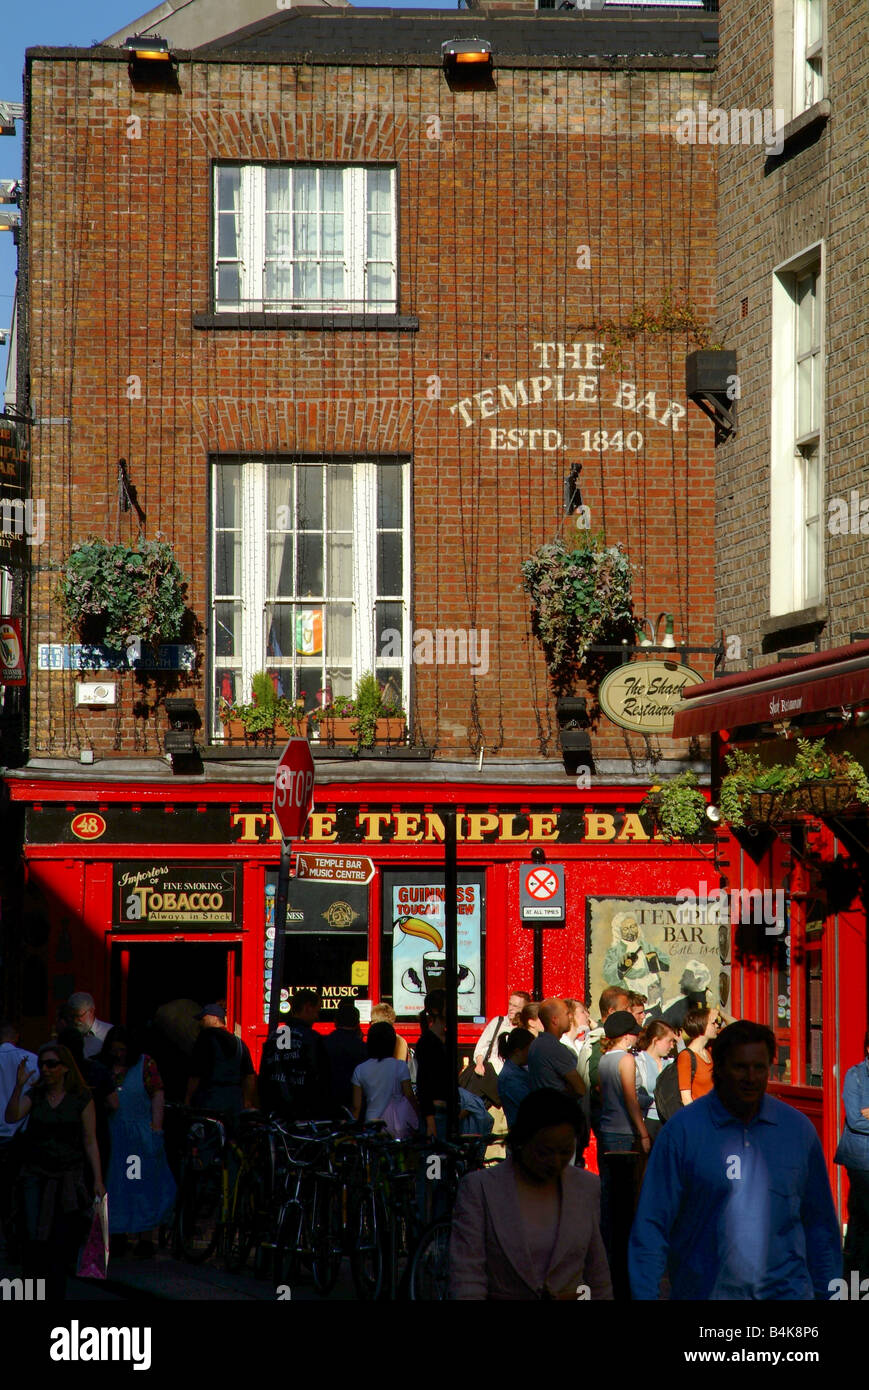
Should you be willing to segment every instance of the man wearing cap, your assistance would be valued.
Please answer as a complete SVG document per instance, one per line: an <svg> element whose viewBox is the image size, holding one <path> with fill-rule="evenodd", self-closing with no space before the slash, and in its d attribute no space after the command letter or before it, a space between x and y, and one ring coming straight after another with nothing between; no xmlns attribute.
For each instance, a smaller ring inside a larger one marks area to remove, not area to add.
<svg viewBox="0 0 869 1390"><path fill-rule="evenodd" d="M190 1056L190 1075L187 1085L186 1104L236 1114L243 1109L254 1108L256 1101L256 1076L249 1050L242 1040L227 1030L225 1009L220 1001L206 1005L197 1016L202 1028Z"/></svg>

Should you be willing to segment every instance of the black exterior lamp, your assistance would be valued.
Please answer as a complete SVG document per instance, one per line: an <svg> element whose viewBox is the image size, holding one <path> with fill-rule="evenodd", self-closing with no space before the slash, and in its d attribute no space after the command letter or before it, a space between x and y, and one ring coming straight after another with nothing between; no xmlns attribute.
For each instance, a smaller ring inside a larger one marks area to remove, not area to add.
<svg viewBox="0 0 869 1390"><path fill-rule="evenodd" d="M129 55L128 69L131 79L149 82L156 81L161 84L177 85L176 62L170 50L168 40L157 35L147 34L128 36L124 41L123 47Z"/></svg>
<svg viewBox="0 0 869 1390"><path fill-rule="evenodd" d="M714 422L716 446L728 438L736 429L736 400L739 394L735 351L704 349L687 354L685 361L686 381L686 395Z"/></svg>
<svg viewBox="0 0 869 1390"><path fill-rule="evenodd" d="M493 59L491 45L488 41L476 39L455 39L444 42L441 46L443 66L448 85L453 89L466 90L483 86L492 87Z"/></svg>
<svg viewBox="0 0 869 1390"><path fill-rule="evenodd" d="M165 705L170 727L164 736L164 750L172 759L173 773L202 771L202 767L195 743L195 730L201 727L201 720L194 699L187 697L173 697L165 699Z"/></svg>
<svg viewBox="0 0 869 1390"><path fill-rule="evenodd" d="M569 774L575 776L580 766L586 767L591 773L595 770L591 738L587 730L588 722L587 701L585 697L564 697L558 698L556 705L556 715L559 726L559 738L565 769Z"/></svg>

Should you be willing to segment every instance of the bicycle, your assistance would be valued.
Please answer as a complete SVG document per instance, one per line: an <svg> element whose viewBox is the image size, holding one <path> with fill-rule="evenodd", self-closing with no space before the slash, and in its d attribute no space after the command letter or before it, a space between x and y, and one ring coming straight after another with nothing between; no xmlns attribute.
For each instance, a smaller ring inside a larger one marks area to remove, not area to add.
<svg viewBox="0 0 869 1390"><path fill-rule="evenodd" d="M276 1199L277 1205L274 1250L274 1275L278 1285L290 1285L298 1279L303 1265L310 1268L315 1289L324 1296L334 1287L340 1268L328 1256L322 1234L324 1224L322 1216L324 1197L323 1179L329 1177L318 1169L317 1165L328 1158L328 1148L334 1132L331 1123L311 1122L291 1128L273 1120L274 1130L281 1142L284 1163Z"/></svg>
<svg viewBox="0 0 869 1390"><path fill-rule="evenodd" d="M410 1262L408 1281L408 1298L413 1301L446 1301L449 1279L449 1247L452 1224L452 1215L461 1179L468 1173L502 1161L501 1157L486 1161L484 1148L500 1141L498 1136L491 1137L481 1145L480 1136L466 1136L455 1143L444 1142L432 1147L429 1152L446 1162L445 1187L442 1191L446 1201L447 1213L437 1217L426 1226L420 1236Z"/></svg>
<svg viewBox="0 0 869 1390"><path fill-rule="evenodd" d="M186 1136L177 1206L176 1229L176 1249L192 1263L202 1263L216 1251L223 1256L227 1269L236 1270L244 1267L256 1239L256 1213L254 1163L256 1133L243 1135L240 1127L262 1122L258 1112L248 1111L239 1114L239 1134L229 1136L223 1119L216 1112L190 1110L191 1122Z"/></svg>

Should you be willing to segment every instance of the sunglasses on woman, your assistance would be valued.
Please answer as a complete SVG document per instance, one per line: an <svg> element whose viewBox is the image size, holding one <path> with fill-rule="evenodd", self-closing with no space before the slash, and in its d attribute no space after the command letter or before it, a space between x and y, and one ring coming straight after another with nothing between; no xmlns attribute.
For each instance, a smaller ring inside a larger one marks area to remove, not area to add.
<svg viewBox="0 0 869 1390"><path fill-rule="evenodd" d="M62 1065L59 1059L42 1059L39 1063L40 1068L56 1068Z"/></svg>

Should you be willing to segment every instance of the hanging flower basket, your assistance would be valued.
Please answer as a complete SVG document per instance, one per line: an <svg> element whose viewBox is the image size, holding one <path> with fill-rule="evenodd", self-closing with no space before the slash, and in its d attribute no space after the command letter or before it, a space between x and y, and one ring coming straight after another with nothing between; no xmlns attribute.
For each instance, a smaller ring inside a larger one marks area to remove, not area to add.
<svg viewBox="0 0 869 1390"><path fill-rule="evenodd" d="M759 791L750 793L748 806L745 810L745 820L755 824L770 825L780 824L787 819L792 812L790 793L780 791Z"/></svg>
<svg viewBox="0 0 869 1390"><path fill-rule="evenodd" d="M722 780L719 801L722 816L736 828L752 822L771 826L805 813L827 816L840 815L855 802L869 803L869 780L863 768L851 754L830 752L822 740L797 739L797 755L789 764L764 764L756 753L736 749L726 757L728 772Z"/></svg>
<svg viewBox="0 0 869 1390"><path fill-rule="evenodd" d="M138 637L156 650L160 643L177 639L180 634L185 613L186 580L168 543L162 539L148 541L141 535L135 544L115 543L92 537L75 545L65 564L59 587L59 594L70 628L78 633L84 642L103 644L113 651L122 651L132 639Z"/></svg>
<svg viewBox="0 0 869 1390"><path fill-rule="evenodd" d="M835 816L843 814L857 799L853 781L848 778L839 778L829 781L817 781L804 783L792 794L792 810L812 813L822 816Z"/></svg>

